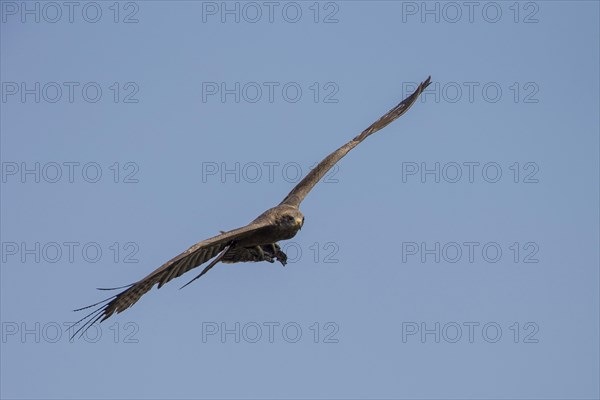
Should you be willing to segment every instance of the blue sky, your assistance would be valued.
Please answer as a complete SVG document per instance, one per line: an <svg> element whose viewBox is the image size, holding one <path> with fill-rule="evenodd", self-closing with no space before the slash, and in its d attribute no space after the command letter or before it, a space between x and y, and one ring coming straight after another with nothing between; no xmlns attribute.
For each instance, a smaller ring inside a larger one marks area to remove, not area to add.
<svg viewBox="0 0 600 400"><path fill-rule="evenodd" d="M1 270L1 398L599 398L599 5L594 1L486 2L202 2L198 1L78 2L0 2L1 8ZM311 167L395 105L429 74L434 84L406 115L356 148L310 193L301 208L307 219L299 235L282 245L291 259L287 267L270 263L220 265L184 290L178 290L194 273L146 295L133 308L103 323L81 339L70 343L66 327L84 315L70 311L104 298L96 289L134 282L191 245L221 231L242 226L282 199Z"/></svg>

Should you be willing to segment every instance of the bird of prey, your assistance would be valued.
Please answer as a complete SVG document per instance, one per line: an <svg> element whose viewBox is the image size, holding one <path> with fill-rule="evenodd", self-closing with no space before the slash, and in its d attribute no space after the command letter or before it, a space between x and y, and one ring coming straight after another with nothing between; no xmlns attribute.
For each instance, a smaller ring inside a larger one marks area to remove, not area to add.
<svg viewBox="0 0 600 400"><path fill-rule="evenodd" d="M96 306L100 306L73 325L86 321L72 336L83 333L99 320L102 322L114 314L122 312L133 305L157 283L159 289L168 282L199 266L212 259L210 263L194 278L186 284L182 288L204 275L219 262L230 263L267 261L272 263L278 261L285 266L287 257L276 242L293 238L304 223L304 217L299 208L302 201L321 178L343 157L351 150L372 134L383 128L402 115L412 106L423 91L430 83L429 76L413 93L351 140L327 156L301 180L283 200L280 204L267 210L247 225L218 235L200 242L170 260L142 279L132 284L117 288L103 290L126 289L118 294L95 304L74 311L79 311Z"/></svg>

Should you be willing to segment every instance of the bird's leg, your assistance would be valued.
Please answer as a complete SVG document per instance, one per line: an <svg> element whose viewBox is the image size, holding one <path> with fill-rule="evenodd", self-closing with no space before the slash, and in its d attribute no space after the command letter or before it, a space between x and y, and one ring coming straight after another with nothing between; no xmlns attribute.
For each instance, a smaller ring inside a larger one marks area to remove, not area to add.
<svg viewBox="0 0 600 400"><path fill-rule="evenodd" d="M271 263L278 259L277 255L280 253L279 246L276 244L271 243L266 245L258 246L258 249L260 261L267 261Z"/></svg>
<svg viewBox="0 0 600 400"><path fill-rule="evenodd" d="M272 255L267 252L264 251L267 249L263 249L263 246L259 245L255 247L255 248L258 253L258 257L257 261L267 261L272 263L273 262Z"/></svg>
<svg viewBox="0 0 600 400"><path fill-rule="evenodd" d="M274 257L285 267L287 263L287 255L283 252L278 244L279 243L272 243L271 245L273 252Z"/></svg>

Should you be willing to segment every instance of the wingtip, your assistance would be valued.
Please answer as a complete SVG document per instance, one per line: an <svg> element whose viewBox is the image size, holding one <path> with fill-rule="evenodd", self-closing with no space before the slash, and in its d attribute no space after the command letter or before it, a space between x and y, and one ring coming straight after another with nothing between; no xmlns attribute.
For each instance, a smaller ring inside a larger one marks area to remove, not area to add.
<svg viewBox="0 0 600 400"><path fill-rule="evenodd" d="M421 83L422 89L424 89L428 87L430 85L431 81L431 75L429 75L427 79Z"/></svg>

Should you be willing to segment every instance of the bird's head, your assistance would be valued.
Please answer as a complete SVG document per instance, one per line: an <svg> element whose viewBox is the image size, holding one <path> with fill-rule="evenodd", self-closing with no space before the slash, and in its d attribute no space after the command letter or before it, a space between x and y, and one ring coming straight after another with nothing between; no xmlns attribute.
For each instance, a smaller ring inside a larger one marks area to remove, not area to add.
<svg viewBox="0 0 600 400"><path fill-rule="evenodd" d="M278 223L284 226L297 230L301 229L304 222L304 217L302 213L296 208L290 207L280 214L280 217Z"/></svg>

